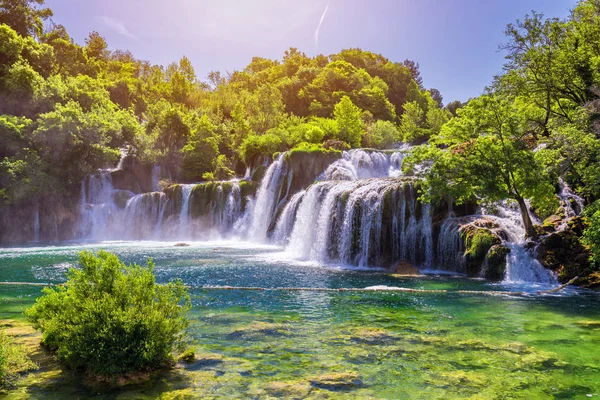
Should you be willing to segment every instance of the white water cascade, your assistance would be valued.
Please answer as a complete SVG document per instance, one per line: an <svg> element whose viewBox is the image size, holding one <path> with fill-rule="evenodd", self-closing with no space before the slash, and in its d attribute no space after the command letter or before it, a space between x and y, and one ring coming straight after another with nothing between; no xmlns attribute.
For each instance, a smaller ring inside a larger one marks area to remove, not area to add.
<svg viewBox="0 0 600 400"><path fill-rule="evenodd" d="M505 282L514 283L532 283L553 284L557 282L556 276L549 270L543 267L539 261L535 259L533 255L526 247L525 230L518 206L514 203L504 202L496 203L496 211L490 214L507 237L504 243L511 251L507 256L507 265L505 278ZM535 220L535 216L531 217Z"/></svg>
<svg viewBox="0 0 600 400"><path fill-rule="evenodd" d="M283 153L269 166L258 190L251 218L250 226L248 232L248 236L251 240L259 242L265 242L267 238L267 233L272 220L280 193L282 189L284 162L285 153Z"/></svg>
<svg viewBox="0 0 600 400"><path fill-rule="evenodd" d="M39 204L36 204L36 206L34 216L34 222L33 226L34 230L34 242L39 242L40 240L40 221L39 208Z"/></svg>
<svg viewBox="0 0 600 400"><path fill-rule="evenodd" d="M343 153L342 158L325 165L316 182L292 185L294 167L283 153L268 167L255 195L245 196L241 186L254 183L239 180L178 185L164 191L138 194L113 189L110 171L102 171L87 178L82 185L82 237L92 239L210 240L224 238L240 238L261 243L272 243L285 247L286 254L293 259L365 267L393 267L398 261L405 260L424 271L443 270L454 273L466 273L464 240L461 236L461 226L481 217L488 218L496 223L506 246L511 249L507 262L506 281L552 283L557 280L552 273L535 260L526 246L524 232L518 209L509 203L498 204L494 211L457 218L450 208L447 214L436 210L435 223L433 206L419 202L415 178L402 176L402 162L410 148L403 148L394 151L352 150ZM561 191L561 199L572 206L570 212L577 213L583 202L565 185ZM160 169L153 168L153 185L156 190Z"/></svg>
<svg viewBox="0 0 600 400"><path fill-rule="evenodd" d="M195 185L191 184L187 184L185 185L181 185L182 191L182 204L179 216L179 226L178 235L177 239L181 240L190 239L190 234L189 219L189 207L190 197L193 189Z"/></svg>

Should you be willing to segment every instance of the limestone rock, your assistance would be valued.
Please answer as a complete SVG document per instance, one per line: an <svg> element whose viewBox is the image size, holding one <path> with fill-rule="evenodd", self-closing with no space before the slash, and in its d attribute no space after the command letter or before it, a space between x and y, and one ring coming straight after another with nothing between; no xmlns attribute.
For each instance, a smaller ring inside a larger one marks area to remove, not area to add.
<svg viewBox="0 0 600 400"><path fill-rule="evenodd" d="M486 265L484 269L484 275L486 279L494 281L499 281L503 279L506 271L506 267L507 263L506 258L511 250L507 247L503 245L495 245L490 248L486 257Z"/></svg>
<svg viewBox="0 0 600 400"><path fill-rule="evenodd" d="M397 263L393 268L393 270L395 274L404 275L420 275L420 273L418 269L414 267L411 263L405 260L402 260Z"/></svg>

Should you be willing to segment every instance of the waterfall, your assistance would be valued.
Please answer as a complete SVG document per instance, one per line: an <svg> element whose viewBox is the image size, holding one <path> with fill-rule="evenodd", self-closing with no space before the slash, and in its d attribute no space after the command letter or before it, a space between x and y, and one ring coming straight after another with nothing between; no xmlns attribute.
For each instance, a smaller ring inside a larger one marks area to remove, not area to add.
<svg viewBox="0 0 600 400"><path fill-rule="evenodd" d="M192 191L195 185L193 184L187 184L181 185L182 193L182 204L179 217L178 239L189 239L191 234L190 229L189 220L190 222L189 209L189 202Z"/></svg>
<svg viewBox="0 0 600 400"><path fill-rule="evenodd" d="M272 220L273 216L282 187L285 153L283 153L268 168L258 190L249 228L248 233L248 237L257 242L264 242L267 238L267 233Z"/></svg>
<svg viewBox="0 0 600 400"><path fill-rule="evenodd" d="M516 204L504 201L496 204L497 212L489 214L496 217L493 219L508 236L504 243L511 251L507 257L507 266L505 278L505 282L551 283L557 283L556 276L549 270L543 267L540 262L535 259L532 253L526 249L525 231L520 213Z"/></svg>
<svg viewBox="0 0 600 400"><path fill-rule="evenodd" d="M78 230L81 238L90 239L101 239L110 238L109 226L111 225L111 220L119 211L117 206L114 201L114 190L110 171L101 171L93 175L88 176L82 183L80 208L81 216Z"/></svg>
<svg viewBox="0 0 600 400"><path fill-rule="evenodd" d="M34 215L33 223L34 237L34 242L39 242L40 240L40 221L39 208L39 204L36 204Z"/></svg>
<svg viewBox="0 0 600 400"><path fill-rule="evenodd" d="M159 184L161 172L161 168L159 165L155 165L152 170L152 191L157 192L159 191Z"/></svg>
<svg viewBox="0 0 600 400"><path fill-rule="evenodd" d="M122 219L127 227L123 237L130 239L150 239L155 237L156 227L160 225L166 196L163 192L152 192L143 194L137 195L128 200L124 213L124 217Z"/></svg>
<svg viewBox="0 0 600 400"><path fill-rule="evenodd" d="M325 171L324 176L325 180L355 180L373 178L394 177L398 177L402 175L401 169L403 160L406 154L406 149L396 151L390 154L378 151L355 149L343 152L342 159L331 164Z"/></svg>
<svg viewBox="0 0 600 400"><path fill-rule="evenodd" d="M453 213L449 213L448 217L444 220L440 228L440 232L438 237L437 260L437 267L443 270L464 273L466 269L464 253L465 252L464 243L460 233L461 220L457 219Z"/></svg>
<svg viewBox="0 0 600 400"><path fill-rule="evenodd" d="M579 215L583 211L585 204L585 200L580 196L575 193L564 180L563 178L559 178L558 182L560 191L559 193L559 197L565 213L565 218L571 218Z"/></svg>
<svg viewBox="0 0 600 400"><path fill-rule="evenodd" d="M430 267L434 260L431 213L429 207L422 207L420 219L416 215L416 199L411 189L405 191L405 185L411 188L411 183L401 179L386 178L349 181L326 181L315 183L294 200L300 202L296 214L286 251L292 258L339 263L361 267L372 266L382 266L387 267L399 260L399 255L407 254L407 247L399 245L405 237L406 246L410 244L414 246L410 253L415 265ZM289 210L284 211L278 225L283 233L287 231L282 227L288 224L287 220L293 214L291 205ZM406 202L412 205L409 225L405 223ZM278 230L278 240L282 241ZM408 192L409 200L405 199Z"/></svg>
<svg viewBox="0 0 600 400"><path fill-rule="evenodd" d="M303 190L295 194L284 208L278 220L273 236L274 242L281 245L287 244L287 242L294 226L294 221L296 217L299 206L306 192L307 191Z"/></svg>

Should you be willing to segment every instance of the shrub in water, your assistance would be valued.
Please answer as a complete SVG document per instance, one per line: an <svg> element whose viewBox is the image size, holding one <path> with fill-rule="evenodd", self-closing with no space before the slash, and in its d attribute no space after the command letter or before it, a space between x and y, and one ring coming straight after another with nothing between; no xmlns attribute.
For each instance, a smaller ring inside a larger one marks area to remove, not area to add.
<svg viewBox="0 0 600 400"><path fill-rule="evenodd" d="M39 298L34 306L26 311L26 315L36 328L42 331L42 343L55 352L60 360L68 367L84 371L97 376L112 376L155 369L171 365L173 361L173 350L181 341L184 329L189 325L185 314L190 305L189 297L181 280L163 285L157 284L153 272L154 265L150 259L146 267L135 265L127 266L111 253L101 251L95 256L89 252L81 252L79 261L82 269L71 269L68 273L68 280L64 286L44 289L44 295Z"/></svg>

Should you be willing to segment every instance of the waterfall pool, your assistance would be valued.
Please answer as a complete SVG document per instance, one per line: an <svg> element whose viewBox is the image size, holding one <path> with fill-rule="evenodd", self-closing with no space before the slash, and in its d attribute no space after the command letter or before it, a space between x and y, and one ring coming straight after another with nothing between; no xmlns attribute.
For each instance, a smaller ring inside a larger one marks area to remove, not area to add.
<svg viewBox="0 0 600 400"><path fill-rule="evenodd" d="M91 396L98 398L236 398L409 398L413 399L458 398L600 398L600 297L597 293L569 288L558 294L538 295L536 291L546 286L501 284L444 275L407 278L377 272L320 266L316 263L288 261L280 247L232 241L193 242L189 247L175 247L173 242L101 242L0 249L0 282L61 283L70 264L76 262L78 251L103 249L116 253L126 262L144 263L149 256L155 261L158 281L164 282L180 277L190 287L193 303L189 335L198 347L198 362L155 377L145 384L109 390L81 385L81 377L47 366L21 379L7 398L73 399ZM0 285L0 317L3 324L21 324L24 320L22 311L33 303L42 288L28 285ZM207 290L201 287L208 286L339 288L363 288L377 286L449 290L445 295L396 292L348 292ZM527 291L529 295L490 296L458 294L457 290Z"/></svg>

